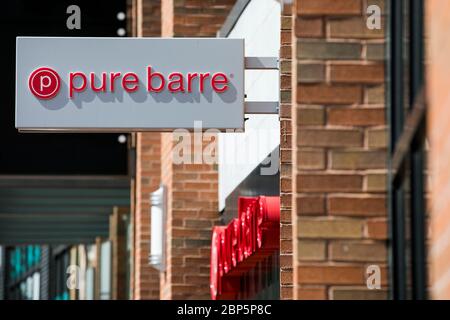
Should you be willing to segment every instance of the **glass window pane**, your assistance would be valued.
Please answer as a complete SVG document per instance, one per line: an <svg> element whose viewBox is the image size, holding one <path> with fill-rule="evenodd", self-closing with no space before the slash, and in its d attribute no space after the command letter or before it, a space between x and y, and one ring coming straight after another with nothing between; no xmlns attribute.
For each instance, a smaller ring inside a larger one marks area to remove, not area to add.
<svg viewBox="0 0 450 320"><path fill-rule="evenodd" d="M106 241L101 244L100 273L100 300L107 300L111 298L111 241Z"/></svg>

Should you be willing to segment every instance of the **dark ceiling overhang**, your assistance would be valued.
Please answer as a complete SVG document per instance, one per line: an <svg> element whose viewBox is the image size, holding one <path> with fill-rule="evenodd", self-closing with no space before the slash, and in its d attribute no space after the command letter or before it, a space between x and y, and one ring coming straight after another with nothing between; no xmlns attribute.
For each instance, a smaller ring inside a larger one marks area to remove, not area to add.
<svg viewBox="0 0 450 320"><path fill-rule="evenodd" d="M27 176L25 177L0 177L0 245L39 244L60 244L93 243L96 237L109 237L109 217L115 207L130 207L130 182L127 176L105 177L33 177Z"/></svg>

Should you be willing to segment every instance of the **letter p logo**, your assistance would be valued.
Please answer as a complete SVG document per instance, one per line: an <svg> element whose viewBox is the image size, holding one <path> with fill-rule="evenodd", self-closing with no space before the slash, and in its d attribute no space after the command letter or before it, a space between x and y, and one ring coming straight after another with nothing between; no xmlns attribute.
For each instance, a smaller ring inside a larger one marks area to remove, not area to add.
<svg viewBox="0 0 450 320"><path fill-rule="evenodd" d="M57 72L50 68L46 67L41 67L32 72L29 78L29 88L33 95L40 99L50 99L57 95L59 91L60 87L60 78Z"/></svg>
<svg viewBox="0 0 450 320"><path fill-rule="evenodd" d="M46 88L50 87L51 81L50 77L46 75L42 75L44 76L40 77L40 91L43 92Z"/></svg>

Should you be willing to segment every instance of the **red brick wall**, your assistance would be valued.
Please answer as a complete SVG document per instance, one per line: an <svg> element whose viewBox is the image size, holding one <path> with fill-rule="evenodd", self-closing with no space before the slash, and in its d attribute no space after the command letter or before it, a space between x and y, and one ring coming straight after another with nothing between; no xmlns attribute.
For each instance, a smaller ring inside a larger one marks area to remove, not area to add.
<svg viewBox="0 0 450 320"><path fill-rule="evenodd" d="M136 153L135 207L134 210L134 248L133 285L134 299L159 299L159 272L147 264L150 250L150 193L154 191L159 187L160 181L161 164L160 153L160 133L135 133ZM135 8L136 36L153 37L161 36L161 14L160 1L148 0L139 0L134 3Z"/></svg>
<svg viewBox="0 0 450 320"><path fill-rule="evenodd" d="M383 84L384 80L383 49L384 30L369 30L366 26L366 9L368 4L383 5L383 1L343 0L297 0L295 6L295 39L293 71L294 75L293 112L293 188L295 196L293 200L294 272L294 299L363 299L386 298L387 261L386 244L386 127ZM383 281L382 290L368 290L366 286L366 267L372 264L380 265Z"/></svg>
<svg viewBox="0 0 450 320"><path fill-rule="evenodd" d="M215 37L217 32L222 26L236 0L164 0L162 3L162 32L163 36L168 37L172 36L179 37Z"/></svg>
<svg viewBox="0 0 450 320"><path fill-rule="evenodd" d="M450 279L449 275L450 265L450 216L450 194L448 186L450 179L449 161L450 157L450 147L449 142L450 130L448 124L450 118L449 91L449 82L448 78L450 73L448 29L450 25L450 2L444 1L428 0L426 4L427 19L426 29L428 29L429 41L426 47L430 62L427 68L428 124L428 134L430 141L429 163L431 170L432 181L431 192L431 247L430 251L432 299L450 299Z"/></svg>
<svg viewBox="0 0 450 320"><path fill-rule="evenodd" d="M161 36L161 0L140 0L142 3L142 36L147 37L157 37Z"/></svg>
<svg viewBox="0 0 450 320"><path fill-rule="evenodd" d="M134 277L135 281L134 290L134 299L159 299L159 272L147 264L150 251L150 193L154 191L159 187L160 181L161 162L160 157L160 133L138 133L136 136L136 150L137 154L136 169L136 201L134 223L135 229L135 246Z"/></svg>
<svg viewBox="0 0 450 320"><path fill-rule="evenodd" d="M212 226L218 223L218 174L216 165L198 164L191 164L175 165L172 160L172 149L175 144L172 133L163 133L161 140L161 162L162 182L168 189L167 252L167 269L161 277L161 299L209 299L210 247ZM235 1L227 0L216 0L204 1L194 0L174 1L163 1L162 10L162 35L166 37L175 37L204 36L215 37L217 31L222 25L231 8Z"/></svg>
<svg viewBox="0 0 450 320"><path fill-rule="evenodd" d="M280 138L280 197L281 213L280 238L280 277L281 281L280 295L281 299L293 299L293 284L292 280L293 276L292 235L292 122L291 114L292 106L291 100L292 96L292 38L293 18L291 5L285 5L282 9L281 23L280 66L280 123L281 127Z"/></svg>
<svg viewBox="0 0 450 320"><path fill-rule="evenodd" d="M166 232L167 258L167 270L162 274L161 283L161 299L209 299L209 279L211 231L213 226L218 223L218 181L217 171L214 165L198 164L189 164L175 165L172 160L172 148L174 144L172 133L162 134L162 182L168 189L168 215Z"/></svg>

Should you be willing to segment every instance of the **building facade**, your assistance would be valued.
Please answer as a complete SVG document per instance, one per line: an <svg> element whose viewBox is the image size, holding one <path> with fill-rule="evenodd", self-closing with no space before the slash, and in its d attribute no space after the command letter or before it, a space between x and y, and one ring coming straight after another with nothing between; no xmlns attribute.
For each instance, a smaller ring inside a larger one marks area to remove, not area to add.
<svg viewBox="0 0 450 320"><path fill-rule="evenodd" d="M447 6L444 1L400 0L131 0L113 2L110 18L85 28L81 35L117 36L119 28L121 36L146 37L195 37L244 38L246 57L273 57L277 63L269 70L246 70L245 100L278 103L278 114L246 114L246 132L218 133L177 133L143 132L120 135L95 135L96 146L102 145L114 164L107 168L80 163L67 167L29 167L6 153L0 156L1 173L0 180L0 297L8 299L442 299L450 299L448 244L447 140L446 117L446 46ZM84 137L70 137L82 154L92 154L105 162ZM48 137L41 143L51 149L68 138ZM11 139L26 146L28 142L10 130ZM17 17L10 25L20 25L21 10L14 7ZM80 2L81 9L91 12L96 10ZM12 31L11 38L24 31ZM51 33L39 29L36 34ZM205 153L215 161L206 161Z"/></svg>

